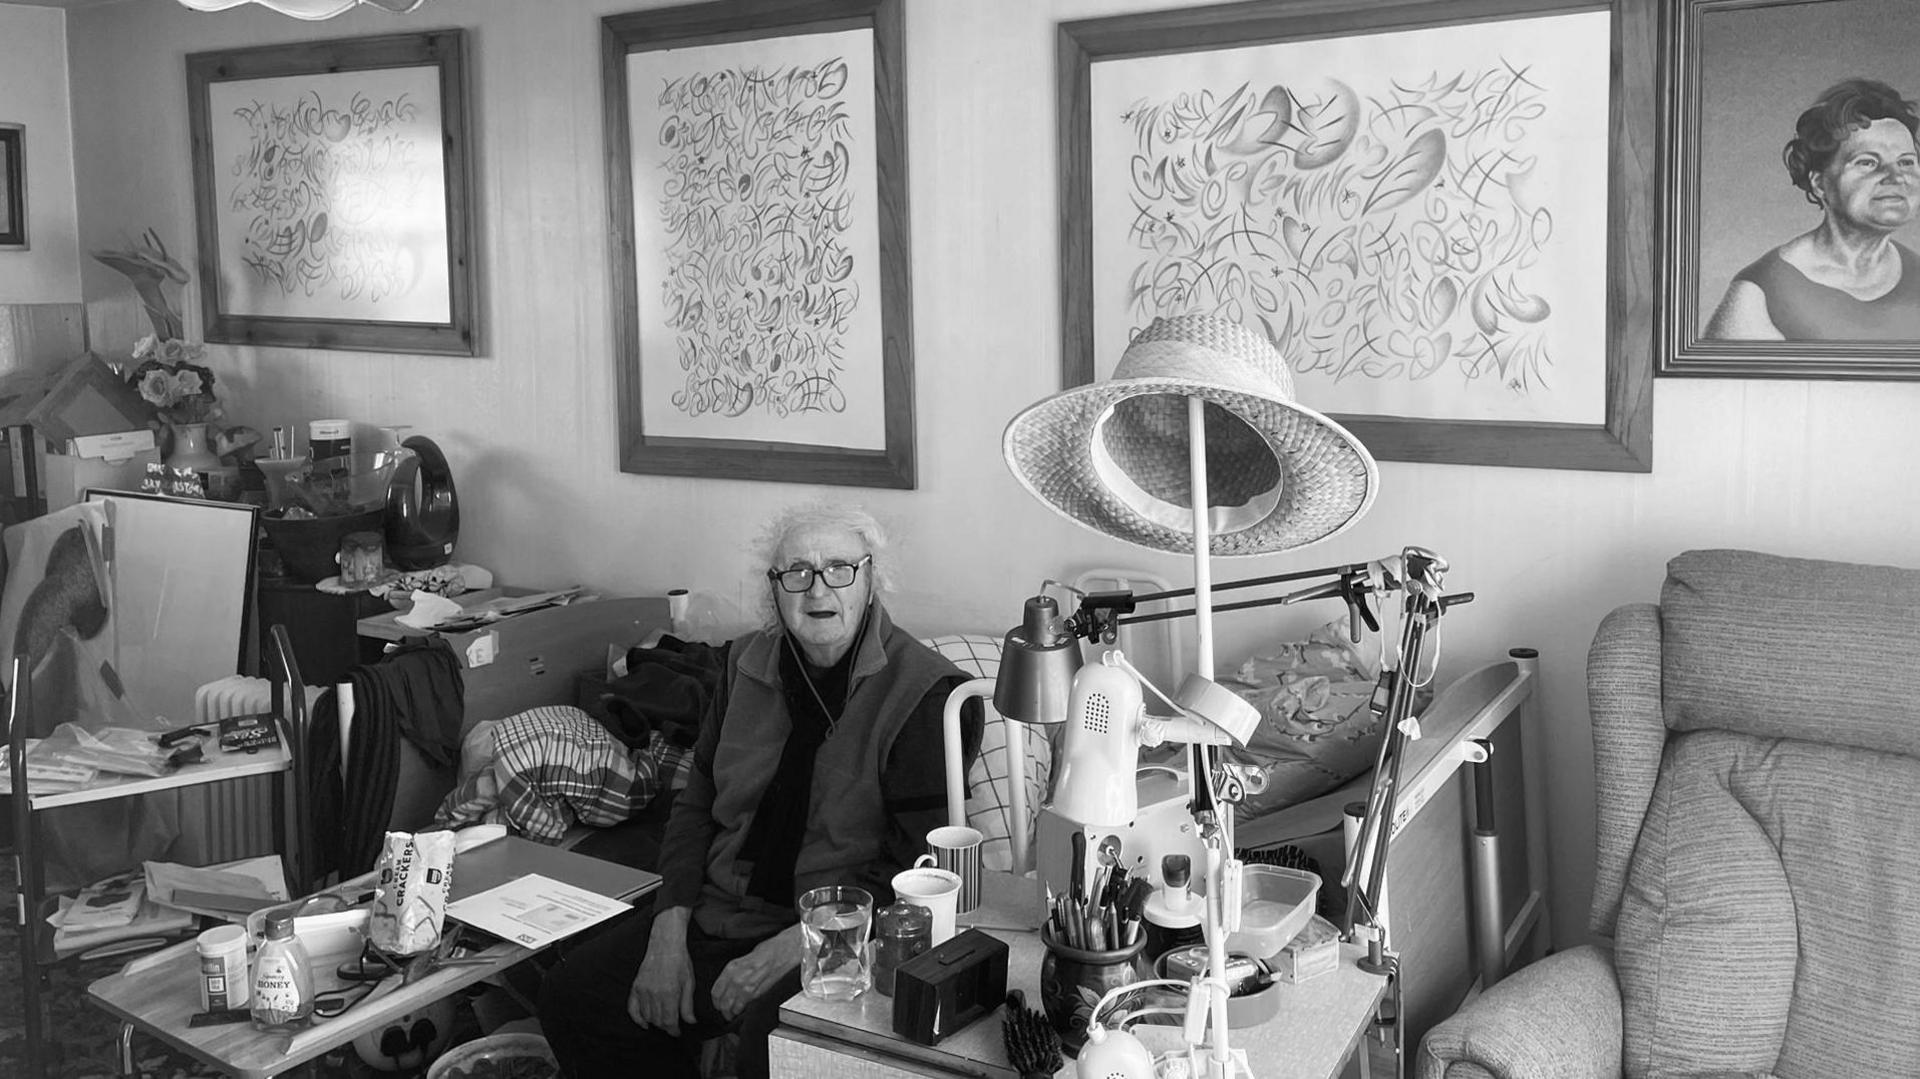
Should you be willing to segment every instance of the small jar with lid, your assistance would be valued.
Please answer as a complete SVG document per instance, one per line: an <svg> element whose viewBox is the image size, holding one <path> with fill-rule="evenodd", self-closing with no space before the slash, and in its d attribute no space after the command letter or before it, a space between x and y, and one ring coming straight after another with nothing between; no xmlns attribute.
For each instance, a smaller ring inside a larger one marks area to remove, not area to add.
<svg viewBox="0 0 1920 1079"><path fill-rule="evenodd" d="M873 985L881 994L891 996L896 972L900 966L931 947L932 913L926 908L909 903L897 902L880 910L875 917L876 948L873 969Z"/></svg>

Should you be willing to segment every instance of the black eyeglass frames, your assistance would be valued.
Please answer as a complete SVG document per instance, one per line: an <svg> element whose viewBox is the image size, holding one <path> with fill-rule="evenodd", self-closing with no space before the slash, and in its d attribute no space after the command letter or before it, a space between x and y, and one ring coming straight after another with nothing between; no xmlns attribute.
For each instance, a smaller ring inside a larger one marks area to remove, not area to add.
<svg viewBox="0 0 1920 1079"><path fill-rule="evenodd" d="M768 569L767 574L768 579L777 582L784 591L791 593L804 593L810 590L817 575L830 589L843 589L853 584L861 567L870 563L873 557L870 553L854 563L833 562L823 567L799 566L786 569Z"/></svg>

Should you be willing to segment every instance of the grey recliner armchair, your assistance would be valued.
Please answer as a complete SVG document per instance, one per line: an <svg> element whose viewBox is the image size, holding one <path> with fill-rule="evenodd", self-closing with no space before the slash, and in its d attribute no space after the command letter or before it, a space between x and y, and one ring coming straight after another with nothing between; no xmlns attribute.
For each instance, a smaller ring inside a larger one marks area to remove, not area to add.
<svg viewBox="0 0 1920 1079"><path fill-rule="evenodd" d="M1589 653L1588 683L1595 755L1598 859L1589 927L1602 942L1556 954L1517 972L1429 1031L1418 1055L1421 1079L1764 1076L1792 1079L1920 1077L1920 636L1920 571L1715 550L1686 552L1670 562L1659 603L1622 606L1604 619Z"/></svg>

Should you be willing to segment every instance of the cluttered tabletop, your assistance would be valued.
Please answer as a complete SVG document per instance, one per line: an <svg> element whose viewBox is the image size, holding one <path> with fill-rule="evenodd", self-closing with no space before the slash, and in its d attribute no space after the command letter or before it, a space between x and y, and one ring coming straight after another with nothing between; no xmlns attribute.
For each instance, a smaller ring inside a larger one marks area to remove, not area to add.
<svg viewBox="0 0 1920 1079"><path fill-rule="evenodd" d="M991 871L983 873L979 908L957 919L954 951L981 953L1003 964L1005 992L1019 999L978 1001L977 1015L931 1044L925 1044L927 1017L911 1018L917 987L897 980L885 993L878 986L849 1000L825 1000L802 991L781 1007L781 1027L789 1041L843 1052L883 1054L904 1064L961 1074L1018 1077L1028 1072L1010 1045L1009 1028L1024 1026L1016 1007L1061 1012L1060 992L1078 993L1075 974L1060 959L1079 950L1054 948L1040 914L1049 910L1039 879ZM1331 939L1326 944L1327 960L1297 982L1275 977L1267 987L1266 1018L1233 1030L1232 1044L1258 1063L1260 1076L1288 1079L1337 1075L1358 1044L1388 988L1387 978L1361 969L1364 947ZM1132 1030L1155 1054L1180 1050L1183 1035L1176 1015L1167 1024L1135 1023ZM970 989L964 985L927 988L946 1007L959 1000L964 1009ZM991 945L960 946L967 938L984 936L1004 946L1004 959L997 958ZM1146 996L1148 989L1134 1007L1169 1007L1171 998ZM1062 1054L1051 1073L1074 1076L1075 1062ZM1138 968L1126 967L1110 983L1128 982ZM793 1048L775 1045L775 1065ZM1071 1028L1074 1020L1056 1016Z"/></svg>

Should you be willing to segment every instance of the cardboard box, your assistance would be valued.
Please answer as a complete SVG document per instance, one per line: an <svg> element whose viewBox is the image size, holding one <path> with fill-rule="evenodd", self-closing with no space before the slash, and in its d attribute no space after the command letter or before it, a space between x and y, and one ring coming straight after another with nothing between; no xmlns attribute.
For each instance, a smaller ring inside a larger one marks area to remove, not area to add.
<svg viewBox="0 0 1920 1079"><path fill-rule="evenodd" d="M1278 977L1287 982L1296 983L1338 969L1340 960L1339 930L1330 922L1317 914L1311 917L1307 925L1270 961Z"/></svg>
<svg viewBox="0 0 1920 1079"><path fill-rule="evenodd" d="M147 464L159 462L155 433L150 429L142 428L137 430L75 436L65 440L66 453L47 453L42 459L42 484L49 513L77 503L87 489L139 491Z"/></svg>
<svg viewBox="0 0 1920 1079"><path fill-rule="evenodd" d="M43 487L48 513L76 504L87 489L139 491L148 464L160 462L157 450L147 448L119 461L101 458L49 453L43 460Z"/></svg>

